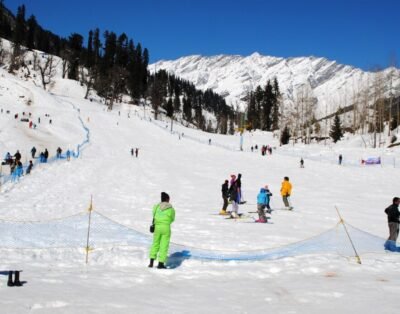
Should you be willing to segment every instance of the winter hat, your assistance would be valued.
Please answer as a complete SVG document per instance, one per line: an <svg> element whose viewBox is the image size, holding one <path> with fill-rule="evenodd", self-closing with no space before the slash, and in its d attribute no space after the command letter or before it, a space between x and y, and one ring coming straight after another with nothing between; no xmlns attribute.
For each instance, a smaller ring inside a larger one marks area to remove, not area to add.
<svg viewBox="0 0 400 314"><path fill-rule="evenodd" d="M168 194L164 192L161 192L161 202L168 202L170 198Z"/></svg>

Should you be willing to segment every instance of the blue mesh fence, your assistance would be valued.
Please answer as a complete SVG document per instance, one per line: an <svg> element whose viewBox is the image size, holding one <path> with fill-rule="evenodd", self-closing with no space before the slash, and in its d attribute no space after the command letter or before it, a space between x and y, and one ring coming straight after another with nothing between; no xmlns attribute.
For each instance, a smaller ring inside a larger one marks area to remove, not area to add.
<svg viewBox="0 0 400 314"><path fill-rule="evenodd" d="M329 230L313 237L294 243L274 248L240 251L209 250L190 246L177 244L172 242L170 246L170 255L169 264L173 265L185 259L193 259L223 261L245 261L270 260L309 254L337 254L348 257L354 257L355 253L341 222ZM0 221L0 248L17 249L86 248L89 222L89 212L44 222L36 222ZM115 221L93 210L91 217L89 247L94 250L109 247L120 247L125 246L142 247L146 250L152 242L152 235L148 233L143 233ZM361 230L348 224L345 224L359 255L370 253L384 253L386 240ZM392 251L399 251L394 242Z"/></svg>

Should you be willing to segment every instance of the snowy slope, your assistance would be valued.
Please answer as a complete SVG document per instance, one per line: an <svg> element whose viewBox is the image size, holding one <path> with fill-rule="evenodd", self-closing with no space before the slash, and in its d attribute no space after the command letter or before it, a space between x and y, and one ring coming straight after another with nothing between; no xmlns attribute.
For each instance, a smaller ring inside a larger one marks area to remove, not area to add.
<svg viewBox="0 0 400 314"><path fill-rule="evenodd" d="M225 251L245 251L277 247L312 237L335 226L339 220L333 205L338 205L347 221L356 227L383 238L387 236L387 224L383 210L398 191L397 168L375 168L347 167L307 160L305 169L298 168L298 158L277 154L266 157L249 151L250 145L277 144L271 133L245 133L245 152L238 151L239 137L209 134L177 126L181 138L168 132L168 122L151 123L148 119L151 113L135 106L125 104L117 105L114 111L108 113L100 102L83 100L83 89L75 82L58 79L49 93L32 83L12 76L0 69L0 107L11 112L0 114L0 155L22 149L24 159L32 144L41 149L47 147L53 156L56 147L75 147L85 136L79 116L90 131L90 142L79 159L39 166L17 183L6 183L0 190L0 218L4 221L42 221L45 236L40 238L29 228L15 238L15 244L24 236L30 237L25 244L31 249L4 249L0 243L0 290L2 295L0 307L4 313L161 313L261 313L267 310L277 313L367 313L377 307L380 313L392 313L398 309L400 255L383 252L363 255L361 265L334 252L284 258L274 261L220 262L188 259L177 269L162 271L147 268L148 250L147 245L99 247L89 254L89 266L84 264L84 238L81 247L64 249L42 249L50 238L58 236L51 220L85 212L93 195L94 209L115 221L147 235L151 217L151 208L158 200L161 191L167 191L177 212L177 218L173 226L172 242L198 248ZM273 192L272 207L282 207L279 192L282 176L289 176L294 186L292 198L295 211L273 211L271 224L264 225L223 219L216 214L221 206L220 186L231 173L243 173L243 194L249 204L240 207L241 212L254 211L257 192L261 186L268 184ZM1 272L11 268L23 268L22 279L28 281L23 288L7 288L5 273ZM34 119L42 116L43 120L33 131L24 123L14 120L14 113L32 112ZM133 158L130 154L131 147L140 147L139 158ZM81 222L70 226L71 237L80 230ZM54 122L50 125L43 115L48 112ZM32 103L28 106L20 96L30 97ZM317 153L320 147L311 146L312 152ZM105 237L107 232L95 230Z"/></svg>
<svg viewBox="0 0 400 314"><path fill-rule="evenodd" d="M176 60L156 62L149 67L152 72L163 69L177 76L192 82L198 88L203 90L210 89L225 97L228 103L244 108L243 99L248 91L252 91L259 85L264 86L268 80L272 80L277 77L286 105L293 105L299 93L306 89L311 89L311 96L318 100L318 116L336 111L340 106L344 107L352 104L352 97L374 81L374 72L365 72L360 69L345 65L323 58L311 57L281 58L269 56L265 56L255 53L249 56L229 55L220 55L208 57L197 55L183 57ZM400 70L395 68L388 68L382 72L385 78L393 73L393 91L400 92Z"/></svg>

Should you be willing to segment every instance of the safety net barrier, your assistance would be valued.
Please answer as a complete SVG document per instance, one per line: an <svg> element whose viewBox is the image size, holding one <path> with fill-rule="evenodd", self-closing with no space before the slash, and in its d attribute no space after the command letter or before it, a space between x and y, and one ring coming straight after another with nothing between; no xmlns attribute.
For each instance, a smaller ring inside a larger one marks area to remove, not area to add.
<svg viewBox="0 0 400 314"><path fill-rule="evenodd" d="M86 250L86 259L93 250L104 248L123 247L131 246L147 249L151 243L153 236L149 233L143 233L113 220L96 211L90 211L67 217L43 222L25 222L0 220L0 249L45 249L80 248ZM240 251L212 250L179 244L172 242L170 246L170 254L169 263L173 264L186 259L192 259L222 261L245 261L270 260L309 254L336 254L347 257L358 257L370 253L383 253L389 249L390 251L399 252L400 248L393 242L389 248L386 240L352 226L342 221L334 227L320 234L301 241L273 248Z"/></svg>

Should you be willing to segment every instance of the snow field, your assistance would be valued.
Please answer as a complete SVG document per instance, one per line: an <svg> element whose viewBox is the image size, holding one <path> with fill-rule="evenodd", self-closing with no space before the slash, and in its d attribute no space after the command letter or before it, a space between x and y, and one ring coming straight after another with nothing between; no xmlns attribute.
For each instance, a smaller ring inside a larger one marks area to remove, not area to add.
<svg viewBox="0 0 400 314"><path fill-rule="evenodd" d="M17 184L10 184L0 187L0 217L4 220L35 220L44 221L85 212L93 194L94 210L128 227L147 234L151 218L151 208L159 199L161 190L168 192L178 215L173 227L172 242L210 250L245 251L281 246L311 237L335 226L338 220L334 205L338 206L345 220L356 227L384 238L388 232L384 209L398 192L397 169L344 167L306 160L306 169L299 169L299 158L275 154L263 157L256 153L234 151L197 142L184 137L180 139L142 118L143 108L117 104L113 112L107 112L99 102L83 100L81 86L68 81L58 81L51 95L30 83L17 80L0 70L2 91L0 106L11 110L10 116L0 115L0 154L35 145L39 150L47 147L52 154L57 147L76 147L85 137L78 114L90 130L90 144L83 150L81 158L37 167ZM0 250L2 270L10 266L23 268L22 279L28 282L23 288L6 288L6 276L1 276L1 308L4 313L123 313L129 312L214 313L256 313L268 311L279 313L367 313L375 307L381 313L393 313L398 307L400 261L397 254L384 253L362 256L362 265L335 253L306 255L271 261L243 262L213 262L186 259L177 269L162 271L147 269L148 249L145 245L126 246L122 244L109 247L97 247L89 254L89 265L84 265L84 248L54 249ZM240 206L240 212L256 211L255 199L260 187L268 184L273 194L272 207L282 207L279 190L283 176L289 176L293 184L292 201L296 209L292 212L276 210L272 214L272 224L265 225L231 221L217 215L222 203L220 188L223 180L236 173L243 174L243 194L249 205ZM37 130L29 130L25 124L13 120L13 112L23 112L28 108L37 116L48 112L54 120L52 126L39 124ZM207 134L175 125L175 129L186 135L238 148L240 137ZM245 135L246 148L252 143L278 145L270 134L258 133ZM29 90L34 100L30 107L15 98L23 90ZM139 146L139 158L132 157L129 150ZM33 236L32 242L45 240Z"/></svg>

